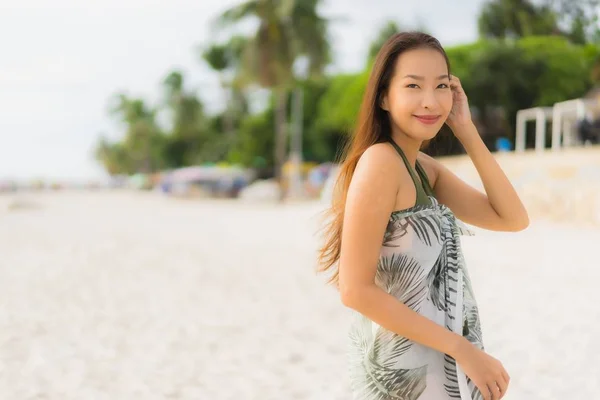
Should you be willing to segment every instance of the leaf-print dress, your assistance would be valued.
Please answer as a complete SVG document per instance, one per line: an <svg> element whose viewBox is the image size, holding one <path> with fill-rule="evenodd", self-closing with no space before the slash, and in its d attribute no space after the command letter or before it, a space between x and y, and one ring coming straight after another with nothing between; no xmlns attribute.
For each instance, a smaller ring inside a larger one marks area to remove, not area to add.
<svg viewBox="0 0 600 400"><path fill-rule="evenodd" d="M456 219L449 208L441 204L431 195L428 203L392 213L384 237L376 274L376 284L415 311L442 326L466 337L471 342L483 350L481 330L477 307L460 247L460 234L471 234L461 222ZM480 392L451 357L407 339L383 328L359 313L355 313L350 332L350 377L355 400L427 400L456 399L469 400L482 399ZM431 192L426 175L418 163L417 170L423 185ZM398 148L418 188L417 177Z"/></svg>

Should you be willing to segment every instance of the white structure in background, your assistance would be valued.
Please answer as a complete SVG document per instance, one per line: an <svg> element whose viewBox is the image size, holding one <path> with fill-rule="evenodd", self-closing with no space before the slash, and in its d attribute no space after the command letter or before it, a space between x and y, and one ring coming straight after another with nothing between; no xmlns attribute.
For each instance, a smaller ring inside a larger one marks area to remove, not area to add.
<svg viewBox="0 0 600 400"><path fill-rule="evenodd" d="M515 150L518 152L525 150L526 136L526 123L530 120L535 120L536 127L535 148L537 152L541 151L545 148L546 126L547 120L552 118L553 113L553 109L549 107L536 107L534 108L519 110L517 113Z"/></svg>
<svg viewBox="0 0 600 400"><path fill-rule="evenodd" d="M557 150L561 148L561 143L566 147L570 146L577 143L576 132L573 128L576 122L584 119L586 114L586 101L582 99L575 99L554 104L553 108L552 139L552 150Z"/></svg>
<svg viewBox="0 0 600 400"><path fill-rule="evenodd" d="M536 130L535 147L536 151L541 151L545 148L546 130L546 121L552 120L552 128L551 147L553 151L559 150L563 146L567 147L578 144L577 132L575 128L577 122L585 118L588 110L596 104L596 100L586 99L574 99L567 101L556 103L551 108L539 107L521 110L517 111L515 151L520 152L525 150L526 134L526 122L529 120L536 120Z"/></svg>

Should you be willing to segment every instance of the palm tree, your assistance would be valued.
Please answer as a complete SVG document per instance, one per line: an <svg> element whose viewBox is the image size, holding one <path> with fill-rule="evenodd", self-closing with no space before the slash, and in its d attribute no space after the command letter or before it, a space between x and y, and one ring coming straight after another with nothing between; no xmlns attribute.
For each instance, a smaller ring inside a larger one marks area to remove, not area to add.
<svg viewBox="0 0 600 400"><path fill-rule="evenodd" d="M172 132L175 136L188 137L195 137L204 121L204 112L202 104L194 92L184 90L184 77L181 71L176 70L169 73L163 80L163 86L165 90L165 96L166 104L172 114Z"/></svg>
<svg viewBox="0 0 600 400"><path fill-rule="evenodd" d="M164 78L163 83L165 90L167 105L174 109L180 101L183 89L183 84L184 78L182 72L176 70L172 71Z"/></svg>
<svg viewBox="0 0 600 400"><path fill-rule="evenodd" d="M371 43L369 47L368 58L368 62L373 62L377 54L390 37L400 32L409 30L429 33L429 30L423 22L418 20L410 25L405 24L403 23L401 27L395 20L388 20L380 29L377 34L377 35Z"/></svg>
<svg viewBox="0 0 600 400"><path fill-rule="evenodd" d="M122 144L126 152L129 156L136 172L141 172L148 173L153 171L157 166L156 158L153 153L154 145L160 134L159 130L155 121L156 110L147 106L143 99L131 98L124 94L119 94L114 97L114 101L109 107L110 113L118 118L127 128L125 139Z"/></svg>
<svg viewBox="0 0 600 400"><path fill-rule="evenodd" d="M130 174L134 172L131 165L130 158L121 143L109 141L105 136L101 135L95 148L95 159L101 163L106 171L111 177L119 174Z"/></svg>
<svg viewBox="0 0 600 400"><path fill-rule="evenodd" d="M275 122L276 130L274 155L275 163L275 177L281 186L282 180L282 166L285 160L287 132L287 105L288 93L295 83L293 66L297 59L304 56L308 61L308 72L310 76L317 76L322 74L325 67L329 61L330 51L326 35L327 21L318 14L317 9L320 0L249 0L224 12L219 19L221 25L233 25L252 17L258 20L258 27L255 33L246 43L243 54L243 75L261 86L272 89L275 100Z"/></svg>
<svg viewBox="0 0 600 400"><path fill-rule="evenodd" d="M223 115L224 121L224 129L229 140L233 140L235 120L244 111L245 105L244 95L241 89L244 86L242 81L244 77L241 72L240 63L244 48L247 44L247 38L240 36L234 36L226 44L212 44L201 52L202 59L215 71L219 74L221 87L226 96L226 108Z"/></svg>
<svg viewBox="0 0 600 400"><path fill-rule="evenodd" d="M207 124L204 113L203 106L196 94L190 91L185 89L185 79L182 71L174 70L167 75L163 81L166 106L171 115L170 137L171 149L169 153L172 159L171 162L179 166L184 165L189 165L200 161L199 154L202 146L208 139L206 138Z"/></svg>
<svg viewBox="0 0 600 400"><path fill-rule="evenodd" d="M376 56L382 47L389 38L397 33L401 32L401 29L398 24L394 21L390 20L381 28L376 37L370 45L369 48L368 59L370 61L374 60Z"/></svg>

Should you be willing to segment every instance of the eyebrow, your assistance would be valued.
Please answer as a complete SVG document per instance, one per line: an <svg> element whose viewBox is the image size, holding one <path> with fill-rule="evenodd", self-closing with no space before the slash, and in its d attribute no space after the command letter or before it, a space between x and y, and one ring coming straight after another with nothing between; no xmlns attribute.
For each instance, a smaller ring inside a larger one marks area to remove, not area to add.
<svg viewBox="0 0 600 400"><path fill-rule="evenodd" d="M426 79L422 76L414 75L410 74L403 77L406 78L411 78L417 80L424 80ZM449 75L445 74L446 75L441 75L437 77L437 80L448 79L450 79Z"/></svg>

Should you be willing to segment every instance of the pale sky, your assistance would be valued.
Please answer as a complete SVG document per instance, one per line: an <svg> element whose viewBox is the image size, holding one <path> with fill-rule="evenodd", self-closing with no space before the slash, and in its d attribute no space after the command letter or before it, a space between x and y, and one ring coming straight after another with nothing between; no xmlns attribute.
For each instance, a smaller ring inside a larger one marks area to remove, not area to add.
<svg viewBox="0 0 600 400"><path fill-rule="evenodd" d="M222 11L241 0L0 0L0 179L84 179L105 176L93 157L92 150L100 131L117 138L123 133L107 114L106 109L109 97L120 90L145 97L151 102L158 101L161 95L160 82L172 68L180 68L185 72L190 86L195 88L210 109L217 109L222 102L216 75L200 62L194 51L196 46L211 41L209 22ZM446 46L475 40L477 36L476 18L483 0L463 0L454 3L446 0L395 1L385 0L324 0L323 15L339 18L331 27L330 33L335 54L335 70L356 71L361 69L368 46L380 27L389 19L394 19L402 26L414 27L420 21Z"/></svg>

